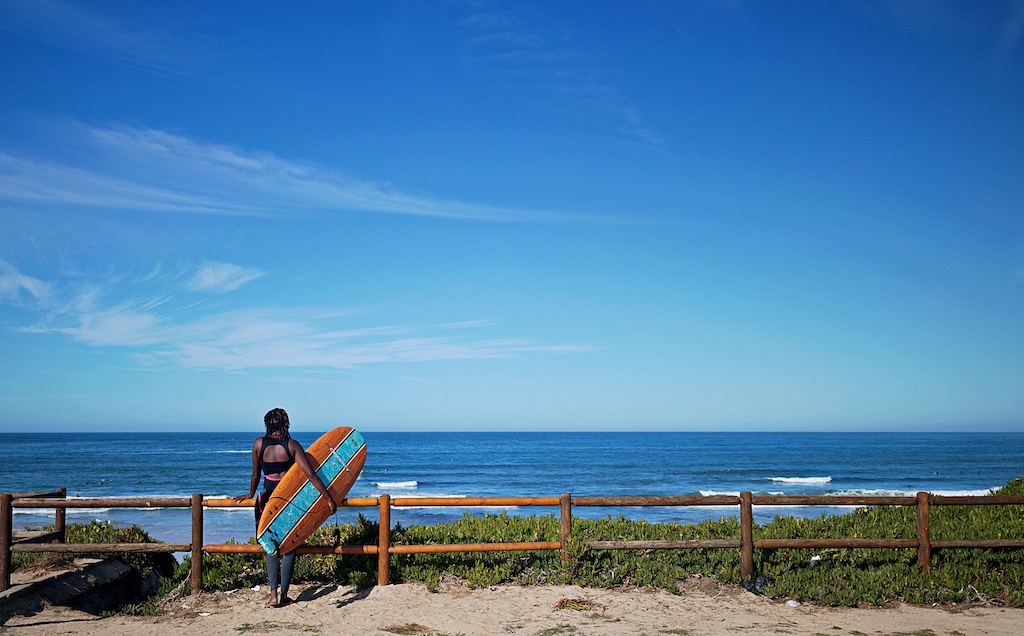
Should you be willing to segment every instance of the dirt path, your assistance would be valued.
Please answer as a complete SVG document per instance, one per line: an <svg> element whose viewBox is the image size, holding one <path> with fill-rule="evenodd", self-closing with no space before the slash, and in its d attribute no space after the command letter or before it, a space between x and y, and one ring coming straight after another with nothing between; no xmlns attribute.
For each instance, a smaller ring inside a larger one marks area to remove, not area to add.
<svg viewBox="0 0 1024 636"><path fill-rule="evenodd" d="M284 633L332 635L402 634L572 636L623 634L669 635L820 634L851 636L958 636L982 634L1016 636L1024 632L1024 609L970 607L961 611L905 606L881 609L826 608L808 605L793 607L736 589L708 583L687 586L679 596L658 590L603 590L564 586L524 588L504 586L475 590L452 586L433 594L419 584L395 585L358 593L350 587L298 587L298 602L286 608L264 608L265 593L246 589L233 592L205 594L197 602L189 598L174 601L165 616L99 618L70 610L51 608L34 616L12 618L6 625L6 635L59 634L148 636L197 633L221 635Z"/></svg>

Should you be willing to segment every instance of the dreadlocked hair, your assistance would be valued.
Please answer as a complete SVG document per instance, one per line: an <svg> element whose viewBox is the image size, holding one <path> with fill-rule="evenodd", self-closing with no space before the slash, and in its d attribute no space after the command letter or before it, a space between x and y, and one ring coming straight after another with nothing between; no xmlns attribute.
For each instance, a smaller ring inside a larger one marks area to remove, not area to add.
<svg viewBox="0 0 1024 636"><path fill-rule="evenodd" d="M279 435L282 437L288 437L290 424L287 412L281 408L274 408L266 413L264 420L267 435Z"/></svg>

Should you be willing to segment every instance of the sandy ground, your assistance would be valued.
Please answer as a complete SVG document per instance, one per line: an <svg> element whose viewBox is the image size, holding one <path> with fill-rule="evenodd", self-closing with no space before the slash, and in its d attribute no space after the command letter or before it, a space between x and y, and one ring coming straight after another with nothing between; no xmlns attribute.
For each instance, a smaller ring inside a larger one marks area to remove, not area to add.
<svg viewBox="0 0 1024 636"><path fill-rule="evenodd" d="M300 586L292 590L299 600L286 608L264 608L265 592L246 589L170 601L165 616L101 618L63 608L50 608L33 616L12 618L1 631L12 636L35 634L131 635L142 636L199 633L225 635L283 633L337 635L431 634L435 636L517 634L535 636L630 634L669 635L806 634L919 636L1016 635L1024 633L1024 609L970 607L949 609L906 606L866 609L830 608L803 604L796 608L707 580L686 582L678 596L661 590L600 590L568 586L506 587L472 590L451 583L435 594L419 584L391 585L360 593L349 587Z"/></svg>

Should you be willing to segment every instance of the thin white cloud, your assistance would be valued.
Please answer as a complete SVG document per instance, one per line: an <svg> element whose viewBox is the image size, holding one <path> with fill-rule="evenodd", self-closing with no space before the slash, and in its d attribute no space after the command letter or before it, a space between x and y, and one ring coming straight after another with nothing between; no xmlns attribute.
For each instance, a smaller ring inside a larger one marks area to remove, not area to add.
<svg viewBox="0 0 1024 636"><path fill-rule="evenodd" d="M80 123L59 127L64 155L73 155L76 159L36 158L0 151L0 200L31 204L52 204L151 211L229 215L280 216L302 213L364 212L492 221L542 221L607 220L586 216L500 207L405 192L389 185L350 177L312 164L286 160L269 153L248 151L158 130L121 125L96 127Z"/></svg>
<svg viewBox="0 0 1024 636"><path fill-rule="evenodd" d="M161 323L160 317L152 313L137 312L126 308L113 308L93 313L83 314L80 318L80 325L76 328L66 329L62 332L68 334L85 343L96 346L113 346L136 347L157 344L165 340L169 333L169 329Z"/></svg>
<svg viewBox="0 0 1024 636"><path fill-rule="evenodd" d="M44 302L50 294L51 285L41 280L24 274L8 262L0 259L0 300L14 304L20 304L27 299L37 303Z"/></svg>
<svg viewBox="0 0 1024 636"><path fill-rule="evenodd" d="M0 28L49 44L77 51L95 58L131 67L167 73L178 73L191 64L181 53L196 48L176 43L163 32L133 28L78 5L58 0L0 0Z"/></svg>
<svg viewBox="0 0 1024 636"><path fill-rule="evenodd" d="M623 136L639 147L662 154L666 154L664 138L645 120L639 107L612 78L615 74L610 64L585 50L571 28L559 28L551 19L535 10L519 5L502 8L499 4L472 8L472 12L458 22L467 34L467 44L473 58L511 76L553 88L598 112L616 125Z"/></svg>
<svg viewBox="0 0 1024 636"><path fill-rule="evenodd" d="M263 276L265 272L251 268L246 268L232 263L210 262L202 265L198 268L188 286L191 291L221 293L235 290L246 284Z"/></svg>
<svg viewBox="0 0 1024 636"><path fill-rule="evenodd" d="M466 329L493 326L495 322L492 320L482 319L480 320L470 320L446 323L439 326L443 329Z"/></svg>
<svg viewBox="0 0 1024 636"><path fill-rule="evenodd" d="M37 160L14 156L0 150L0 200L25 204L49 204L171 212L255 215L257 211L236 205L229 201L208 197L196 192L180 192L50 160Z"/></svg>
<svg viewBox="0 0 1024 636"><path fill-rule="evenodd" d="M40 315L39 322L17 329L22 334L57 334L90 346L125 349L141 365L167 364L232 371L261 368L300 369L348 369L370 364L506 358L540 354L561 354L588 351L591 347L575 344L552 344L519 337L473 338L453 334L452 330L486 326L488 321L463 321L427 328L404 325L352 326L353 313L312 307L212 310L197 316L193 305L186 310L163 290L148 297L132 286L133 300L113 301L108 299L132 284L121 281L115 290L98 283L78 293L67 292L69 298L49 305ZM238 279L226 276L214 279L223 285L232 285ZM149 281L150 287L165 289L165 280ZM32 278L34 289L49 285Z"/></svg>

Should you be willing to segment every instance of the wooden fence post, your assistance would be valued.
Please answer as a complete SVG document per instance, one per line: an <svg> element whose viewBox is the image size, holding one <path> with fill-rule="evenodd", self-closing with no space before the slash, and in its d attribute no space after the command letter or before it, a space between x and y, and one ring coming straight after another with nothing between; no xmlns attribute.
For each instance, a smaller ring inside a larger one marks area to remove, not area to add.
<svg viewBox="0 0 1024 636"><path fill-rule="evenodd" d="M569 542L571 533L572 521L572 509L571 496L568 492L560 495L560 531L561 553L561 561L563 565L567 565L570 559L569 550Z"/></svg>
<svg viewBox="0 0 1024 636"><path fill-rule="evenodd" d="M917 518L916 529L918 545L918 564L922 574L927 575L930 570L931 549L930 538L930 528L929 495L927 492L917 492Z"/></svg>
<svg viewBox="0 0 1024 636"><path fill-rule="evenodd" d="M0 591L6 590L10 587L11 573L12 519L12 506L13 496L8 493L0 494Z"/></svg>
<svg viewBox="0 0 1024 636"><path fill-rule="evenodd" d="M391 540L390 529L390 516L391 506L389 494L382 494L379 499L379 528L378 551L378 585L385 586L389 584L390 553Z"/></svg>
<svg viewBox="0 0 1024 636"><path fill-rule="evenodd" d="M752 518L752 493L745 491L740 493L740 517L741 535L740 539L741 561L741 577L745 580L751 579L754 575L753 548L754 548L752 532L753 519Z"/></svg>
<svg viewBox="0 0 1024 636"><path fill-rule="evenodd" d="M59 533L60 537L56 540L60 543L66 543L66 508L62 507L57 507L55 514L55 531ZM66 488L59 488L57 492L59 493L58 497L65 499L67 498L67 493Z"/></svg>
<svg viewBox="0 0 1024 636"><path fill-rule="evenodd" d="M202 584L203 536L203 494L192 494L191 499L192 521L192 533L191 548L192 552L191 569L191 577L192 595L196 597L201 591Z"/></svg>

